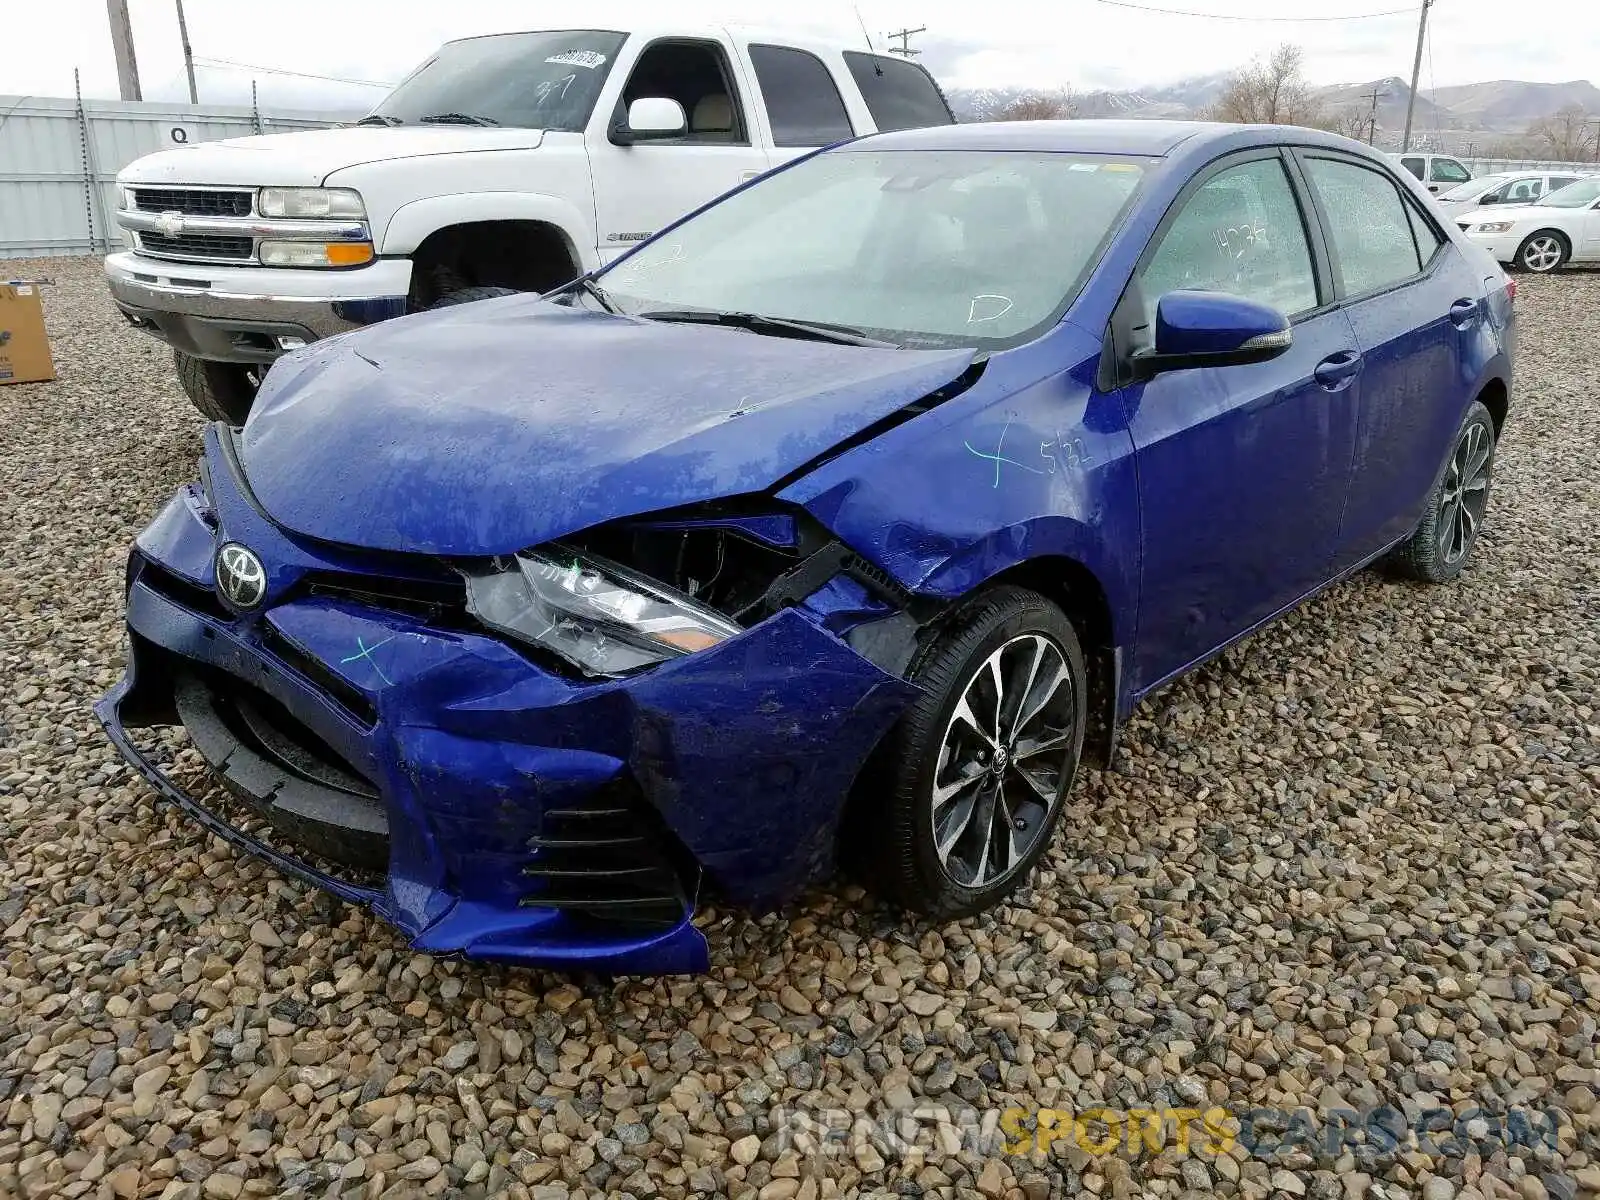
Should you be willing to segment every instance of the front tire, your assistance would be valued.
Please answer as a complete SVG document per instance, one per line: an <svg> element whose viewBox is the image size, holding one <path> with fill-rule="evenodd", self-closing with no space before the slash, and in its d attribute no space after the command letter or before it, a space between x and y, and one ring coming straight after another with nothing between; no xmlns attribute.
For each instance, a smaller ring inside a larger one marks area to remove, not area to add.
<svg viewBox="0 0 1600 1200"><path fill-rule="evenodd" d="M1560 268L1569 257L1570 251L1565 239L1558 233L1552 230L1541 230L1529 235L1520 245L1515 255L1515 265L1524 270L1538 274L1550 273Z"/></svg>
<svg viewBox="0 0 1600 1200"><path fill-rule="evenodd" d="M489 299L519 294L518 289L493 286L481 286L461 289L447 293L429 305L429 310L437 309Z"/></svg>
<svg viewBox="0 0 1600 1200"><path fill-rule="evenodd" d="M1442 474L1429 496L1425 512L1412 536L1392 553L1391 563L1400 574L1428 583L1442 583L1459 576L1478 538L1487 509L1496 443L1493 419L1482 403L1474 402L1461 426Z"/></svg>
<svg viewBox="0 0 1600 1200"><path fill-rule="evenodd" d="M969 915L999 903L1024 882L1047 848L1081 757L1087 714L1084 659L1076 631L1061 610L1036 593L1009 586L994 589L969 606L917 656L907 677L925 690L896 726L881 749L874 789L881 803L852 828L859 845L848 848L867 870L869 884L914 911L943 919Z"/></svg>
<svg viewBox="0 0 1600 1200"><path fill-rule="evenodd" d="M220 420L236 426L243 425L254 399L263 367L203 360L175 350L174 355L176 373L183 390L197 410L211 420Z"/></svg>

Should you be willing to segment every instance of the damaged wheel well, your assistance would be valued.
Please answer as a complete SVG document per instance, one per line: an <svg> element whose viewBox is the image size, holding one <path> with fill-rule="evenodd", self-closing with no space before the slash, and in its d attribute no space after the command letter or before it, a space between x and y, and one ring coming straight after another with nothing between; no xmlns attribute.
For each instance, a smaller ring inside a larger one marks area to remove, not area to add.
<svg viewBox="0 0 1600 1200"><path fill-rule="evenodd" d="M447 227L431 233L413 253L413 281L407 307L412 311L424 310L449 293L477 287L505 287L528 292L546 292L574 278L579 272L579 260L563 231L542 221L504 220L469 223Z"/></svg>

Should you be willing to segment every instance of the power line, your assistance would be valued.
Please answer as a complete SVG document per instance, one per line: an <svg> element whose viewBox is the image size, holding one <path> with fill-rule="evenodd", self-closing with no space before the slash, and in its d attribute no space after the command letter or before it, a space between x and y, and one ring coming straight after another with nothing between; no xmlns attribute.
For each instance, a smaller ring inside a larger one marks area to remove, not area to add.
<svg viewBox="0 0 1600 1200"><path fill-rule="evenodd" d="M195 62L200 65L311 79L375 88L390 89L396 85L391 82L380 82L339 77L250 64L227 60L207 58L196 58Z"/></svg>
<svg viewBox="0 0 1600 1200"><path fill-rule="evenodd" d="M1149 13L1207 19L1244 22L1305 23L1365 20L1409 14L1411 9L1390 10L1356 14L1311 16L1250 15L1209 12L1144 5L1123 0L1095 0L1099 4Z"/></svg>
<svg viewBox="0 0 1600 1200"><path fill-rule="evenodd" d="M890 40L898 39L901 43L899 47L890 47L888 52L908 58L918 55L921 51L910 46L909 41L912 36L927 31L927 26L913 28L903 28L898 31L889 33L885 36Z"/></svg>

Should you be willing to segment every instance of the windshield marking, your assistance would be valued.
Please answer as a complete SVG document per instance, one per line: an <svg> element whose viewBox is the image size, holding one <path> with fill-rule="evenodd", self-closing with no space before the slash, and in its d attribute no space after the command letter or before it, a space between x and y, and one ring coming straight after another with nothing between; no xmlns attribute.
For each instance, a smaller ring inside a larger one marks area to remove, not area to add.
<svg viewBox="0 0 1600 1200"><path fill-rule="evenodd" d="M972 324L995 320L1005 315L1014 307L1014 302L1008 297L996 294L979 294L972 297L969 303L969 313L967 324ZM998 311L982 316L978 316L978 309L981 301L996 301L1004 305Z"/></svg>
<svg viewBox="0 0 1600 1200"><path fill-rule="evenodd" d="M607 62L607 56L596 51L582 50L571 50L547 57L544 61L548 64L580 66L590 69L595 69Z"/></svg>

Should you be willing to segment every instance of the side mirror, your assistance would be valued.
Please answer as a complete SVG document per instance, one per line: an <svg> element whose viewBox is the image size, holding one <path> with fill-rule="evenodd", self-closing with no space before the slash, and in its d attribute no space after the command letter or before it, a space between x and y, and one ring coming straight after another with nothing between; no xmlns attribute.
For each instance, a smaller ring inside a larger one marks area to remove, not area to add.
<svg viewBox="0 0 1600 1200"><path fill-rule="evenodd" d="M682 105L674 99L662 97L640 97L630 102L625 122L612 128L610 139L614 144L629 145L642 141L670 139L683 136L687 129L687 119Z"/></svg>
<svg viewBox="0 0 1600 1200"><path fill-rule="evenodd" d="M1134 354L1132 363L1136 380L1144 381L1166 371L1247 364L1266 361L1282 354L1292 345L1292 333L1287 318L1269 305L1219 292L1182 290L1162 294L1156 308L1154 348Z"/></svg>
<svg viewBox="0 0 1600 1200"><path fill-rule="evenodd" d="M1479 198L1478 203L1479 206L1485 206L1495 204L1500 202L1499 196L1494 192L1489 192Z"/></svg>

